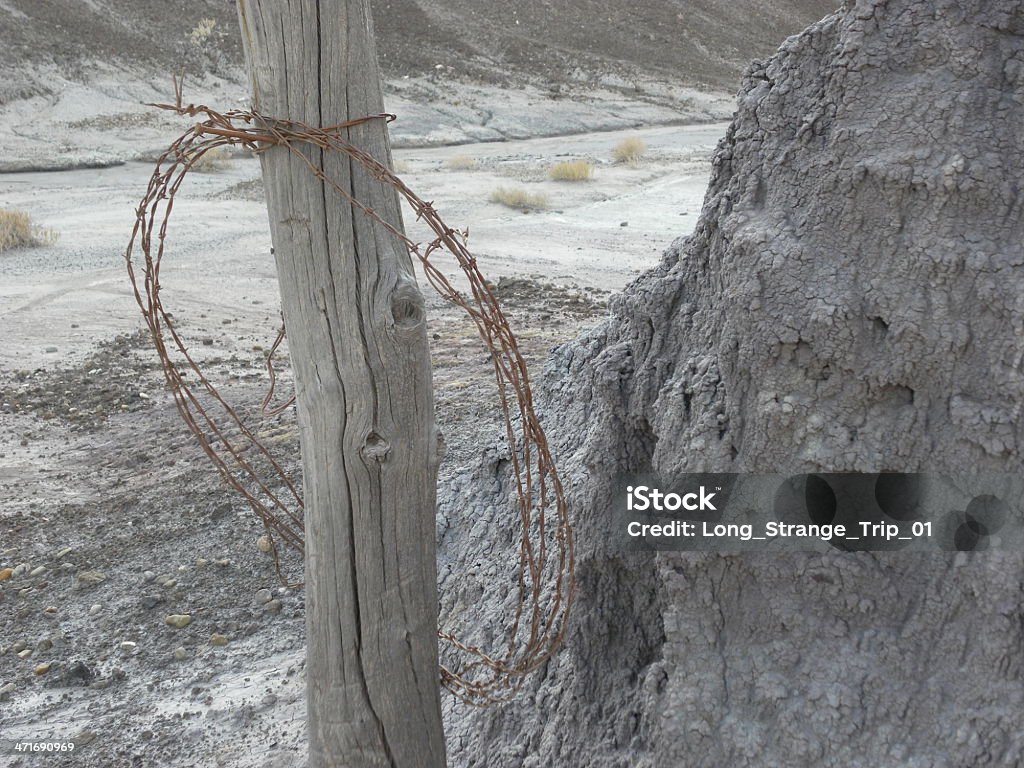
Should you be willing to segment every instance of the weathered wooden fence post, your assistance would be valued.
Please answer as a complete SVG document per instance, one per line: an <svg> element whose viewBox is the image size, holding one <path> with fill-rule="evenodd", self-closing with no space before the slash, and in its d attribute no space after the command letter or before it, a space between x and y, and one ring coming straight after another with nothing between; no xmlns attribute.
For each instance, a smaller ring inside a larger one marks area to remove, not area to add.
<svg viewBox="0 0 1024 768"><path fill-rule="evenodd" d="M308 717L311 768L352 767L434 768L446 765L439 688L435 546L435 502L438 455L423 301L406 248L328 187L285 148L275 147L262 154L262 167L298 402L305 496ZM382 111L382 98L368 0L237 0L255 107L262 114L323 127ZM398 196L351 164L347 156L308 146L303 149L312 163L391 223L402 226ZM385 124L378 119L350 129L350 140L379 159L391 163Z"/></svg>

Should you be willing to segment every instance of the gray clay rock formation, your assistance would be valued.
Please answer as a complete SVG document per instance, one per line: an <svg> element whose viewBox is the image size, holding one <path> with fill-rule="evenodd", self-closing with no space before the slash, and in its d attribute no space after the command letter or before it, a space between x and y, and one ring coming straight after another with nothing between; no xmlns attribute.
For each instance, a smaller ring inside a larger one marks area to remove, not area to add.
<svg viewBox="0 0 1024 768"><path fill-rule="evenodd" d="M452 765L491 768L741 766L1015 766L1024 760L1024 558L1021 553L619 554L608 545L610 479L621 470L806 472L904 470L1021 472L1024 468L1024 170L1024 2L1012 0L847 0L840 11L786 42L772 59L752 65L744 78L736 117L715 157L713 176L697 230L614 301L609 321L555 353L542 384L545 419L577 520L579 596L567 644L511 704L479 711L455 707L448 728ZM502 460L447 489L441 549L442 620L458 625L462 611L483 612L483 628L469 638L493 642L508 584L496 539L506 525Z"/></svg>

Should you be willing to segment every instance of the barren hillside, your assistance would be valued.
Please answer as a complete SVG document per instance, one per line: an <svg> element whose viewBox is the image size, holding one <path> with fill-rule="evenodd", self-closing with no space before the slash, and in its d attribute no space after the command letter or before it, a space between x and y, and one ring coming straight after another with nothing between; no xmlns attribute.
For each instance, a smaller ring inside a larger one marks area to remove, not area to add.
<svg viewBox="0 0 1024 768"><path fill-rule="evenodd" d="M749 0L651 0L637 5L597 0L525 0L513 4L494 0L375 0L374 7L381 61L388 77L423 75L443 64L447 72L485 81L542 80L552 83L651 76L667 77L685 84L732 92L747 61L771 52L781 40L833 10L837 0L775 0L771 4ZM235 79L240 73L241 53L234 2L227 0L3 0L0 4L0 49L7 53L0 61L0 104L50 89L47 73L55 67L63 78L80 80L111 67L137 68L139 79L182 68ZM205 33L200 23L206 18L217 22Z"/></svg>

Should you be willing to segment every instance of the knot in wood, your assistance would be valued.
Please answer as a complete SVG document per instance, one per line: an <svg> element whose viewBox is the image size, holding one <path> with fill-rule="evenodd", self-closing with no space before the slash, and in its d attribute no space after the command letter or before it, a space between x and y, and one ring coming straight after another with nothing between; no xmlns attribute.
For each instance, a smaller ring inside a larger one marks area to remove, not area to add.
<svg viewBox="0 0 1024 768"><path fill-rule="evenodd" d="M391 297L391 313L395 327L400 330L410 330L418 327L424 322L425 314L423 297L413 283L404 283L396 288Z"/></svg>
<svg viewBox="0 0 1024 768"><path fill-rule="evenodd" d="M391 448L390 443L383 437L374 431L370 431L364 440L363 445L360 451L364 459L371 461L382 462L386 460Z"/></svg>

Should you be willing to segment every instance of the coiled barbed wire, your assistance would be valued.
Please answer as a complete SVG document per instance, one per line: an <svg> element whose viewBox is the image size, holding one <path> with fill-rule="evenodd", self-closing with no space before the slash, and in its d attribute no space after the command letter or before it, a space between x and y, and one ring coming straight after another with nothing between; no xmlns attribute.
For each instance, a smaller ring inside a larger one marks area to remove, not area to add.
<svg viewBox="0 0 1024 768"><path fill-rule="evenodd" d="M528 371L512 330L467 244L469 233L448 228L431 204L418 197L384 164L344 139L344 130L372 120L394 120L393 114L370 115L325 128L270 118L253 111L233 110L221 113L206 106L183 103L181 78L174 78L175 103L150 105L183 116L202 118L170 145L157 161L146 192L136 210L136 220L125 255L129 279L152 338L177 409L222 478L245 498L266 529L276 567L281 574L278 541L301 553L304 537L302 496L280 462L206 376L177 329L160 296L160 273L174 201L185 176L206 153L223 146L240 146L259 153L278 146L301 158L311 173L350 204L403 243L420 264L429 283L443 298L466 311L491 355L516 484L520 537L517 583L518 598L503 650L490 653L439 628L438 636L469 658L458 671L441 664L441 684L469 704L482 706L508 698L518 690L526 676L548 660L564 639L575 590L573 531L563 488L535 409ZM378 182L392 186L436 236L426 246L416 243L330 178L298 149L303 143L345 154ZM469 297L459 292L429 258L439 250L453 254L469 284ZM283 325L266 359L271 386L259 409L265 417L285 411L293 399L271 408L276 379L272 359L286 332ZM135 248L142 254L142 280L135 274Z"/></svg>

